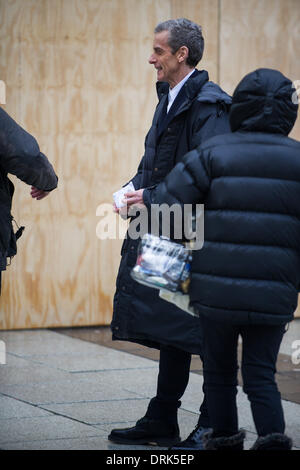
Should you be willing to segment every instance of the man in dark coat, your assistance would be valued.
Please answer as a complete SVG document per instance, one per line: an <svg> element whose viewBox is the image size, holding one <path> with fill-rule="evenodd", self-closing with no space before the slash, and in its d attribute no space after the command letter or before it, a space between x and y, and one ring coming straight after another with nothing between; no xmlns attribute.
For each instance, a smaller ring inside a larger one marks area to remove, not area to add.
<svg viewBox="0 0 300 470"><path fill-rule="evenodd" d="M131 181L136 191L126 195L128 207L139 202L146 202L140 197L143 188L156 186L183 157L186 152L195 148L207 138L229 131L228 112L231 99L219 86L209 81L207 72L194 69L202 57L204 44L201 27L186 19L165 21L155 28L153 51L149 61L157 71L157 89L159 101L154 116L152 124L145 141L145 152L136 174ZM146 444L150 442L165 446L172 445L180 440L177 419L177 411L189 378L191 354L201 354L201 329L197 320L178 308L162 300L154 290L136 283L131 277L130 272L136 261L139 240L132 240L128 233L121 250L122 258L117 279L117 287L114 299L114 310L111 326L114 340L127 340L160 349L160 356L157 395L151 399L145 416L132 428L112 430L109 439L115 442L130 444ZM210 426L204 402L201 408L201 415L196 429L187 447L201 445L202 431Z"/></svg>
<svg viewBox="0 0 300 470"><path fill-rule="evenodd" d="M156 189L145 190L152 203L184 204L205 203L203 249L193 252L192 273L189 291L190 303L198 312L203 329L204 345L204 379L209 416L214 433L207 437L206 448L236 450L243 448L244 433L238 430L238 417L236 405L237 365L237 347L239 334L243 339L242 365L243 387L248 396L258 437L253 450L291 449L292 440L284 434L285 426L280 394L275 381L276 361L286 324L292 320L297 306L300 281L300 143L288 137L297 117L298 104L294 103L292 82L277 71L269 69L259 69L245 77L235 90L230 114L231 134L213 137L187 155Z"/></svg>
<svg viewBox="0 0 300 470"><path fill-rule="evenodd" d="M21 235L23 227L14 233L12 222L13 218L11 212L12 201L14 190L14 186L8 177L8 173L15 175L22 181L31 186L31 196L39 200L47 196L49 192L56 188L58 179L54 171L52 166L44 154L41 153L35 138L28 133L23 129L0 107L0 277L2 271L6 269L7 263L7 259L13 257L17 252L16 240ZM0 289L1 287L1 277L0 279Z"/></svg>

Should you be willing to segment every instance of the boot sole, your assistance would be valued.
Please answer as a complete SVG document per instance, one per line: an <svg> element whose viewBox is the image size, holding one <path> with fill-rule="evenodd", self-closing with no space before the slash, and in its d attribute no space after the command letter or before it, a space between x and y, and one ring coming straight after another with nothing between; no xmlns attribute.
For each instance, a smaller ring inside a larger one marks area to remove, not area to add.
<svg viewBox="0 0 300 470"><path fill-rule="evenodd" d="M180 438L176 439L159 438L155 437L151 438L152 437L146 438L135 439L133 440L120 438L109 435L108 440L118 444L139 445L147 445L156 446L167 447L171 446L180 442Z"/></svg>

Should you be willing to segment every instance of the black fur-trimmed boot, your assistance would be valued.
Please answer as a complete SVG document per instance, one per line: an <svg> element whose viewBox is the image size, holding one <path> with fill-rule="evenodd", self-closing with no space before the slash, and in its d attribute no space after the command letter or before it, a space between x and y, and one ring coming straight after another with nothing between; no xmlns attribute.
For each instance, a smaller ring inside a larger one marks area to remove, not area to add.
<svg viewBox="0 0 300 470"><path fill-rule="evenodd" d="M293 445L292 439L285 435L280 433L274 433L264 436L260 436L253 445L250 450L278 450L282 451L283 450L291 450Z"/></svg>
<svg viewBox="0 0 300 470"><path fill-rule="evenodd" d="M205 450L240 451L245 447L243 445L246 434L244 430L240 430L237 434L231 436L225 437L213 437L213 432L207 433L203 436L204 451Z"/></svg>

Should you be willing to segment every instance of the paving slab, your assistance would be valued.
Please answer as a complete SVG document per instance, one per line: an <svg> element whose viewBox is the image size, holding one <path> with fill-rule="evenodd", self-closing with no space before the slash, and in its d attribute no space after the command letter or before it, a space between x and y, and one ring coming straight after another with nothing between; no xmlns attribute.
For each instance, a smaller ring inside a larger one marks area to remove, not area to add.
<svg viewBox="0 0 300 470"><path fill-rule="evenodd" d="M67 381L24 385L10 385L0 384L0 393L26 402L32 404L66 403L79 402L96 401L116 399L132 398L132 394L127 391L119 390L114 387L108 386L104 383L88 381L69 380Z"/></svg>
<svg viewBox="0 0 300 470"><path fill-rule="evenodd" d="M15 399L1 395L0 394L0 427L3 427L3 425L6 425L10 422L1 421L9 418L21 418L19 419L31 417L52 416L49 412L36 406L33 406Z"/></svg>
<svg viewBox="0 0 300 470"><path fill-rule="evenodd" d="M132 399L120 400L110 400L98 402L78 403L58 404L44 405L43 409L78 420L87 424L100 424L121 425L117 427L127 427L128 423L133 424L141 417L145 414L149 401L148 399L144 398L141 399L133 398Z"/></svg>
<svg viewBox="0 0 300 470"><path fill-rule="evenodd" d="M34 366L35 362L30 359L20 357L10 353L6 353L5 362L5 364L1 364L0 367L0 371L5 368L9 366L20 368L29 367L33 364Z"/></svg>
<svg viewBox="0 0 300 470"><path fill-rule="evenodd" d="M51 355L61 355L65 354L69 355L73 353L77 355L84 354L95 354L99 353L99 345L57 334L52 332L53 336L50 340L49 334L42 342L42 338L41 334L34 339L19 339L19 341L13 341L9 338L5 341L6 347L6 351L21 357L31 357Z"/></svg>
<svg viewBox="0 0 300 470"><path fill-rule="evenodd" d="M96 425L109 431L114 427L126 427L134 425L138 419L144 416L149 402L149 399L132 399L130 400L113 400L104 402L82 403L78 403L54 405L44 405L43 409L54 412L86 423ZM179 419L181 432L183 432L185 437L193 430L197 423L199 414L190 412L183 409L179 409ZM184 429L181 428L184 424Z"/></svg>
<svg viewBox="0 0 300 470"><path fill-rule="evenodd" d="M96 372L94 371L87 371L79 373L72 373L72 376L82 380L103 381L108 385L129 392L134 396L145 397L145 398L154 396L156 393L158 370L158 363L151 361L150 360L146 367L134 368L128 369L112 370L108 369Z"/></svg>
<svg viewBox="0 0 300 470"><path fill-rule="evenodd" d="M103 436L89 437L89 436L77 438L52 439L21 442L15 442L5 443L1 445L1 449L6 450L88 450L92 451L103 450L113 451L114 450L118 451L127 450L135 451L148 450L156 450L151 446L135 446L121 445L114 444L107 440L107 434L105 431ZM155 448L161 450L164 448Z"/></svg>
<svg viewBox="0 0 300 470"><path fill-rule="evenodd" d="M52 342L55 336L53 331L46 329L24 329L20 330L0 330L0 340L6 341L6 344L15 343L33 341L44 343L48 341Z"/></svg>
<svg viewBox="0 0 300 470"><path fill-rule="evenodd" d="M17 418L12 418L5 420L1 420L0 433L0 448L3 448L2 445L10 442L28 442L38 440L54 439L72 437L80 438L84 436L92 436L103 435L102 430L62 417L54 415L36 418L25 418L21 419Z"/></svg>
<svg viewBox="0 0 300 470"><path fill-rule="evenodd" d="M93 355L89 353L60 354L38 355L26 356L35 360L38 364L43 364L62 370L73 372L93 371L112 370L148 368L154 368L157 366L152 361L126 353L121 354L117 351L104 347L98 346L98 350Z"/></svg>
<svg viewBox="0 0 300 470"><path fill-rule="evenodd" d="M69 380L73 377L69 372L56 369L49 367L42 366L36 363L31 362L27 362L22 368L19 364L16 368L16 366L10 366L7 364L0 367L0 384L13 385L19 385L34 384L52 382L50 381L60 382L65 380Z"/></svg>

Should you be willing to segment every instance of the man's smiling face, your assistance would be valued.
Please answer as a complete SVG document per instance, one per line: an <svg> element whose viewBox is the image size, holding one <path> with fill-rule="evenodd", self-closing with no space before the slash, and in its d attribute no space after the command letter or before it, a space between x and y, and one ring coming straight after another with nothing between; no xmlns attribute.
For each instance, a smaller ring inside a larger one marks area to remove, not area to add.
<svg viewBox="0 0 300 470"><path fill-rule="evenodd" d="M178 59L177 54L173 54L168 42L169 31L162 31L154 35L153 52L149 59L149 63L153 65L157 71L157 81L161 81L168 82L171 87L175 86L178 81L177 79L180 66Z"/></svg>

